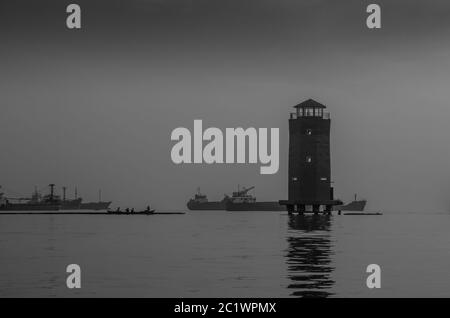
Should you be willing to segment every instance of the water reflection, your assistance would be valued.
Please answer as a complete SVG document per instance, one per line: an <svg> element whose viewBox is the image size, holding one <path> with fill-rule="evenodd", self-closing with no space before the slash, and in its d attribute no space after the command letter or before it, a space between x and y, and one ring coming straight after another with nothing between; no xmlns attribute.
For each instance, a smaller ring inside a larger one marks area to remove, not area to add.
<svg viewBox="0 0 450 318"><path fill-rule="evenodd" d="M332 244L330 238L330 221L331 217L327 215L290 215L288 223L288 249L287 253L288 277L292 281L287 287L293 290L290 295L300 297L327 297L332 295L331 288L335 283L331 278L331 274L335 268L331 266Z"/></svg>

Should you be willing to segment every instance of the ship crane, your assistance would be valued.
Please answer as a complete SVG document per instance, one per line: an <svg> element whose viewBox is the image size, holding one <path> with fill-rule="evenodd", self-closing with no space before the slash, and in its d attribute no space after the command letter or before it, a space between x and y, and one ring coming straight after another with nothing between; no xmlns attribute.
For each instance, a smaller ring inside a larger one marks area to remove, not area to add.
<svg viewBox="0 0 450 318"><path fill-rule="evenodd" d="M234 196L243 196L247 195L247 193L251 190L255 188L255 186L252 186L248 188L243 187L243 188L241 191L238 187L238 191L233 193Z"/></svg>
<svg viewBox="0 0 450 318"><path fill-rule="evenodd" d="M255 188L255 186L250 186L252 187L246 188L244 187L242 191L241 189L241 193L245 195L251 190Z"/></svg>

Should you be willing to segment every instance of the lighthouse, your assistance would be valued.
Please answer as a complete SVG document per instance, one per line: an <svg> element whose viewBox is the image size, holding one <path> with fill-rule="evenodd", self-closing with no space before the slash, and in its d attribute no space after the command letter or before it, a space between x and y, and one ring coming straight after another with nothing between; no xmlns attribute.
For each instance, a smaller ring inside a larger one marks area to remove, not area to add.
<svg viewBox="0 0 450 318"><path fill-rule="evenodd" d="M331 182L330 135L330 127L331 121L329 112L326 110L326 106L312 99L309 99L293 107L296 110L290 114L289 125L289 153L288 184L288 200L280 200L279 203L286 206L289 213L297 212L302 214L306 212L320 213L321 212L330 214L333 206L342 204L341 200L334 200L333 189Z"/></svg>

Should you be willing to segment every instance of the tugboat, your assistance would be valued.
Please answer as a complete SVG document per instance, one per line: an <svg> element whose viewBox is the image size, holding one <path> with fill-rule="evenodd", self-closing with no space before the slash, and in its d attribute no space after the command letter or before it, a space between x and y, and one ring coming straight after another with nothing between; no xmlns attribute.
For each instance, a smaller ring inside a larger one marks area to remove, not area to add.
<svg viewBox="0 0 450 318"><path fill-rule="evenodd" d="M196 193L194 197L189 200L187 204L187 208L190 210L225 210L226 208L226 203L229 197L226 194L223 200L221 201L208 201L208 199L206 195L205 195L200 192L200 188L198 188Z"/></svg>
<svg viewBox="0 0 450 318"><path fill-rule="evenodd" d="M257 202L255 197L247 192L255 188L254 186L247 188L243 187L242 191L238 185L238 191L232 192L232 197L227 200L226 205L226 210L229 211L286 211L286 208L278 203L278 201L265 201Z"/></svg>
<svg viewBox="0 0 450 318"><path fill-rule="evenodd" d="M0 192L0 212L3 211L58 211L61 206L61 201L59 196L54 195L54 184L50 184L50 194L46 195L42 197L37 190L32 194L31 198L17 198L5 197L3 193ZM27 201L23 204L22 201Z"/></svg>

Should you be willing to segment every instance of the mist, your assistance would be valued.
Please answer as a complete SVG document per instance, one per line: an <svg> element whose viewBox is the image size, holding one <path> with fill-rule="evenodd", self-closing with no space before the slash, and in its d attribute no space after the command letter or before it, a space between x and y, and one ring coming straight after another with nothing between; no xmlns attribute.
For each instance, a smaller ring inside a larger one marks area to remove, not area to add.
<svg viewBox="0 0 450 318"><path fill-rule="evenodd" d="M65 2L56 1L1 3L0 8L0 94L1 98L0 133L0 185L25 195L50 183L69 187L69 198L75 186L85 201L96 200L98 189L102 189L103 199L113 201L113 206L143 207L150 204L158 209L182 209L199 186L210 200L218 200L241 185L254 186L257 199L267 201L287 198L288 117L292 106L311 97L327 106L332 115L332 174L336 196L347 202L356 194L368 200L368 210L448 211L450 207L449 145L450 93L450 3L434 0L432 9L425 1L377 1L382 7L382 29L370 31L365 25L367 1L348 1L344 4L333 1L136 1L77 1L82 9L82 30L65 29ZM206 127L280 128L280 168L275 175L260 175L258 164L175 165L171 159L171 131L177 127L192 127L194 119L202 119Z"/></svg>

